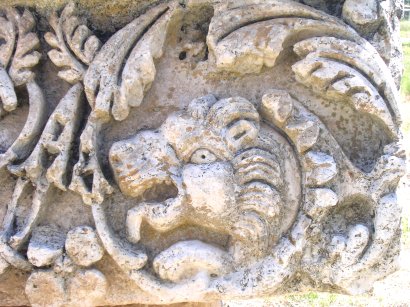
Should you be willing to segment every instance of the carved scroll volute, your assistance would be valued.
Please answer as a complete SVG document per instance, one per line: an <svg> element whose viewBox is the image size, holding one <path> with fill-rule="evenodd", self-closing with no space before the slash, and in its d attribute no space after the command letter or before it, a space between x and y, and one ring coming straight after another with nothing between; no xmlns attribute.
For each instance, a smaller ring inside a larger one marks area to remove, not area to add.
<svg viewBox="0 0 410 307"><path fill-rule="evenodd" d="M371 116L382 122L391 138L395 139L398 133L399 113L397 108L398 94L393 80L386 65L373 47L350 28L336 19L303 5L293 2L285 4L279 0L271 0L266 3L261 4L257 2L248 6L238 6L231 2L221 7L216 13L210 25L207 41L210 52L210 57L219 69L241 74L261 72L262 67L273 67L278 57L286 48L294 46L294 50L299 56L308 58L297 63L293 67L297 81L309 87L315 92L332 101L343 103L349 97L348 102L358 111ZM251 42L247 37L256 37ZM243 43L237 45L238 40ZM345 80L348 84L344 86Z"/></svg>
<svg viewBox="0 0 410 307"><path fill-rule="evenodd" d="M331 215L332 209L355 193L361 195L371 203L377 215L372 221L375 231L372 239L371 228L360 225L353 227L343 240L345 254L349 255L356 246L363 254L346 256L351 262L332 263L340 269L330 269L332 276L330 283L341 286L347 291L353 290L352 283L353 278L377 262L376 258L388 252L389 243L394 241L394 233L398 228L398 209L395 203L395 196L388 187L397 187L398 179L403 175L404 163L403 155L394 142L398 141L400 119L397 107L398 93L393 79L386 65L374 48L351 28L337 19L295 2L272 0L261 3L257 1L248 1L245 6L232 1L217 6L209 28L207 42L210 53L209 58L219 70L241 75L261 72L263 67L274 67L280 55L292 49L298 57L292 68L295 79L314 93L333 103L347 104L382 127L384 132L392 144L385 146L385 151L378 159L372 171L367 174L355 167L345 155L333 158L326 153L310 150L323 133L325 127L319 129L315 121L308 120L302 123L298 120L293 123L289 122L292 117L292 99L283 93L274 92L265 95L262 104L262 112L272 123L283 130L295 144L299 152L303 154L302 167L306 169L306 202L304 210L307 215L313 218L312 230L319 227L321 219ZM346 182L350 181L354 191L342 186L338 189L335 181L331 186L319 187L337 174L334 166L338 163L343 163L345 169L350 169L351 179L347 178ZM356 235L362 234L363 242L348 240ZM380 214L385 214L392 226L388 227ZM386 235L385 241L380 239L380 235ZM339 147L336 141L332 146ZM311 266L315 262L308 262Z"/></svg>

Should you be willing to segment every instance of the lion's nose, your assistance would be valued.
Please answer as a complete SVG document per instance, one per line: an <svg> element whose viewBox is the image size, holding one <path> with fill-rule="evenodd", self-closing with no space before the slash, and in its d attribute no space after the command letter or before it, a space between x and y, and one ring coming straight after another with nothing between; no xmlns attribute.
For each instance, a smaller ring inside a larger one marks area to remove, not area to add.
<svg viewBox="0 0 410 307"><path fill-rule="evenodd" d="M187 196L191 200L191 204L196 213L212 218L212 217L219 218L227 215L234 209L235 199L234 179L232 166L228 163L220 162L207 164L189 164L184 167L182 175L183 179L183 183L185 187Z"/></svg>

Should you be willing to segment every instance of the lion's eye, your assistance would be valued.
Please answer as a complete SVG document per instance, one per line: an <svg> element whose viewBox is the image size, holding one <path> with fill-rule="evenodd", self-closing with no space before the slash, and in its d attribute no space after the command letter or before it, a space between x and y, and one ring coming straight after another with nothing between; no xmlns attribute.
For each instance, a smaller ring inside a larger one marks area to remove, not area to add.
<svg viewBox="0 0 410 307"><path fill-rule="evenodd" d="M197 149L192 155L190 159L191 164L192 163L199 164L207 163L211 163L217 160L217 158L215 154L214 154L210 151L206 149Z"/></svg>

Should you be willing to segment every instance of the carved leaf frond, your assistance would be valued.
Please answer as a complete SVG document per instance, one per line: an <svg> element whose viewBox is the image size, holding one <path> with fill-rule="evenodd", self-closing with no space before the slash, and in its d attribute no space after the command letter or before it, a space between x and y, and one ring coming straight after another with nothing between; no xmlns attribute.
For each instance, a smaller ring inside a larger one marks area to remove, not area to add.
<svg viewBox="0 0 410 307"><path fill-rule="evenodd" d="M15 85L18 86L22 85L33 79L35 74L30 70L36 65L37 65L42 55L37 51L34 50L39 47L39 40L37 34L33 32L35 25L35 21L33 15L26 9L21 16L16 9L8 9L7 14L14 24L18 34L18 38L15 46L15 50L9 70L9 74Z"/></svg>
<svg viewBox="0 0 410 307"><path fill-rule="evenodd" d="M33 229L37 225L39 214L43 209L46 197L51 184L65 191L68 183L67 175L69 166L69 161L74 140L81 118L83 99L83 89L81 84L74 85L60 102L48 120L43 131L45 120L44 100L38 87L33 81L27 84L30 97L30 110L27 121L20 135L6 153L0 156L0 167L7 166L10 172L19 176L12 199L8 206L6 216L3 222L3 231L0 237L0 251L5 260L11 265L24 270L31 270L32 266L28 261L17 252L21 247L28 240ZM21 226L15 227L20 200L29 187L34 187L31 203ZM18 165L9 163L18 160L26 161ZM32 144L36 144L32 151ZM36 141L39 134L41 138ZM31 151L31 154L26 158Z"/></svg>
<svg viewBox="0 0 410 307"><path fill-rule="evenodd" d="M207 38L207 42L210 54L210 60L214 61L218 69L241 74L258 73L264 66L273 68L278 57L283 50L307 35L325 35L334 33L352 39L357 36L351 29L342 24L336 19L299 3L279 0L269 0L261 3L257 0L253 5L252 1L247 5L236 5L234 1L218 10L211 21Z"/></svg>
<svg viewBox="0 0 410 307"><path fill-rule="evenodd" d="M45 127L36 146L31 154L22 164L10 168L13 173L27 177L33 182L37 182L40 178L46 178L49 184L53 184L61 190L65 190L69 180L67 177L67 169L74 140L82 117L81 115L83 100L83 88L81 84L77 82L67 93L59 103L47 122Z"/></svg>
<svg viewBox="0 0 410 307"><path fill-rule="evenodd" d="M259 73L263 67L274 67L279 56L293 47L295 53L304 59L293 66L297 81L309 87L316 93L329 100L349 103L357 110L370 115L385 126L389 137L396 138L400 120L397 106L398 96L394 82L387 67L378 53L369 43L350 28L338 20L304 5L292 2L284 4L283 0L269 0L262 3L258 1L251 1L245 5L232 2L220 6L211 21L207 41L210 53L210 61L214 61L218 69L239 74Z"/></svg>
<svg viewBox="0 0 410 307"><path fill-rule="evenodd" d="M60 16L54 13L50 18L49 22L55 33L49 32L45 34L45 40L53 49L48 54L51 60L54 64L62 69L58 74L59 77L72 84L76 83L77 81L82 80L87 66L91 63L101 46L101 42L84 23L86 22L75 15L76 5L72 2L65 7Z"/></svg>
<svg viewBox="0 0 410 307"><path fill-rule="evenodd" d="M102 203L106 194L112 194L113 189L105 177L100 166L97 155L98 153L97 139L101 126L99 122L91 115L81 136L80 143L80 155L79 160L74 167L72 181L69 187L72 191L79 193L82 197L84 203L88 205L98 204Z"/></svg>
<svg viewBox="0 0 410 307"><path fill-rule="evenodd" d="M106 194L112 194L113 188L107 180L100 166L98 156L98 136L102 124L110 120L112 114L115 119L120 120L124 119L128 116L129 106L138 106L142 101L145 92L150 86L156 74L154 60L162 55L162 47L165 39L167 26L173 10L169 5L163 4L152 9L126 26L111 37L95 57L84 76L84 85L87 98L92 107L92 111L85 128L82 133L80 140L80 158L74 168L72 181L70 185L70 189L80 194L84 202L89 205L102 203ZM80 25L78 19L72 17L69 22L69 30L77 27L71 43L81 41L89 34L88 30ZM96 48L95 38L90 37L84 44L84 56L92 54ZM55 39L50 39L51 43L55 44Z"/></svg>
<svg viewBox="0 0 410 307"><path fill-rule="evenodd" d="M85 24L83 20L78 17L74 15L75 11L75 4L72 2L68 4L62 14L64 21L63 29L66 40L70 48L73 52L84 64L89 65L92 61L101 46L101 42Z"/></svg>
<svg viewBox="0 0 410 307"><path fill-rule="evenodd" d="M144 95L154 79L156 73L154 60L162 55L162 48L165 38L170 17L174 10L169 4L162 4L155 7L130 23L111 37L101 49L91 64L84 78L85 92L95 115L103 121L109 120L111 113L116 120L124 120L128 115L130 106L138 106L142 101Z"/></svg>
<svg viewBox="0 0 410 307"><path fill-rule="evenodd" d="M331 37L321 37L308 39L296 44L294 49L297 54L304 58L293 65L292 69L295 73L297 81L312 89L316 93L329 100L350 103L357 111L369 114L385 125L394 138L397 134L397 113L395 109L397 95L393 80L389 78L389 73L384 70L385 66L380 57L370 50L366 50L356 43Z"/></svg>
<svg viewBox="0 0 410 307"><path fill-rule="evenodd" d="M0 38L4 41L0 46L0 63L2 67L6 69L12 56L14 48L16 35L15 29L12 21L8 19L6 14L6 16L2 17L0 17Z"/></svg>

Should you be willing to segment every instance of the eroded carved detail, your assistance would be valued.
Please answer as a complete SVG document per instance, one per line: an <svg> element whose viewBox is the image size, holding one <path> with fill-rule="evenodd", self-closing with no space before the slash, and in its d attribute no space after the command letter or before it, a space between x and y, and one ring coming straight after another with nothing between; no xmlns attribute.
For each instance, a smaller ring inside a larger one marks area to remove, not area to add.
<svg viewBox="0 0 410 307"><path fill-rule="evenodd" d="M49 18L50 30L43 37L51 48L47 56L57 68L57 76L70 85L54 109L48 110L42 82L37 82L34 67L40 60L40 41L35 31L35 19L28 10L6 9L0 16L0 116L5 119L19 108L22 87L28 91L29 108L26 121L14 142L0 154L0 170L9 173L15 183L0 232L0 273L4 275L11 266L30 273L25 290L32 305L89 305L202 301L270 295L280 292L290 284L297 290L298 282L292 280L298 271L314 280L318 288L357 293L369 290L373 282L394 269L400 216L395 190L404 170L405 156L398 143L400 137L397 90L386 64L372 45L361 36L374 32L380 24L375 1L360 14L352 12L353 1L345 1L341 15L353 28L334 17L294 1L273 0L265 1L249 0L201 3L171 1L151 8L108 38L98 39L72 2ZM377 152L370 156L359 153L367 159L362 166L352 158L354 143L342 142L329 116L344 112L351 115L355 134L348 130L344 137L360 140L358 118L381 133ZM198 59L183 75L193 84L181 86L186 93L172 98L180 73L174 64L185 61L180 50L190 50ZM200 41L175 34L186 31L187 12L202 14L206 24L193 26L201 29ZM70 210L57 217L51 213L56 198L68 194ZM115 288L108 280L119 280L128 294L115 301L109 296ZM155 92L164 93L155 82L172 89L162 106ZM160 117L147 126L132 123L154 115L158 107ZM70 214L89 215L91 225L74 221ZM82 214L75 207L78 194L86 206ZM167 83L171 77L168 63L178 77L176 82ZM113 137L109 131L113 126L122 133ZM118 129L119 121L133 128Z"/></svg>
<svg viewBox="0 0 410 307"><path fill-rule="evenodd" d="M114 144L110 152L110 162L122 192L126 195L137 197L149 190L159 189L163 185L173 185L177 191L175 197L169 198L163 202L151 203L144 202L129 210L127 216L127 228L130 241L137 243L140 239L140 231L142 220L146 222L158 231L168 231L186 222L202 225L219 232L231 235L230 249L232 255L223 257L227 260L231 257L236 265L258 258L266 253L270 245L269 239L275 228L281 228L279 218L283 209L282 198L280 191L284 189L283 172L275 155L268 151L269 145L263 148L257 142L259 127L259 116L253 105L243 98L231 98L218 101L211 95L191 102L187 113L176 114L168 118L159 131L146 131L136 135L133 139ZM176 263L170 270L184 267ZM177 256L174 261L180 261Z"/></svg>
<svg viewBox="0 0 410 307"><path fill-rule="evenodd" d="M49 226L38 227L37 233L33 237L29 246L29 260L37 269L33 271L27 281L25 290L31 304L38 306L54 304L55 305L69 305L73 306L79 304L89 306L95 305L104 298L107 287L107 281L103 273L91 266L97 262L102 258L104 252L95 232L91 227L85 226L81 226L73 229L68 232L66 237L60 230ZM44 296L45 292L49 296Z"/></svg>

